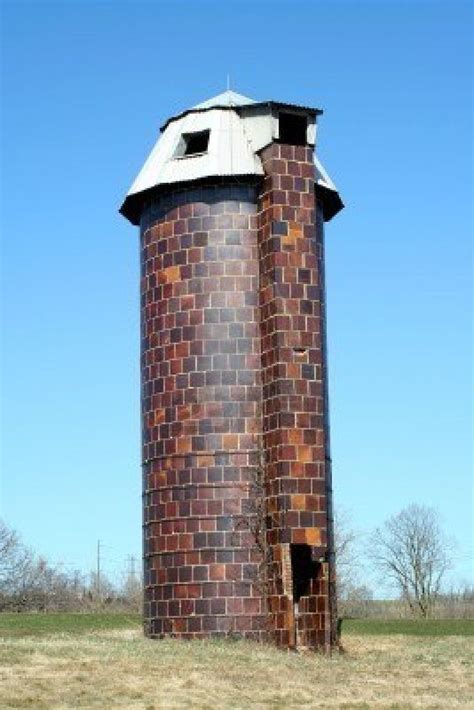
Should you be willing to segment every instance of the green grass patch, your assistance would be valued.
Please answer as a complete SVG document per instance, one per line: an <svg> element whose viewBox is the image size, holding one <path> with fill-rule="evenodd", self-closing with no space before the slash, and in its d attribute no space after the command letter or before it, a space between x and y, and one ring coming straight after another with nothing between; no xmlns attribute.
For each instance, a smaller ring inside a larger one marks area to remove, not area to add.
<svg viewBox="0 0 474 710"><path fill-rule="evenodd" d="M393 619L389 620L369 619L344 619L342 623L342 638L346 635L395 635L393 634L416 636L474 636L474 619Z"/></svg>
<svg viewBox="0 0 474 710"><path fill-rule="evenodd" d="M142 624L141 616L137 614L109 613L84 614L79 613L0 613L0 637L4 638L52 635L63 633L83 634L98 631L133 628L140 628Z"/></svg>
<svg viewBox="0 0 474 710"><path fill-rule="evenodd" d="M54 635L63 633L76 634L125 629L140 629L142 625L141 615L135 614L111 613L0 613L0 637L7 638ZM440 620L406 619L381 620L377 619L344 619L342 625L342 637L349 635L399 635L439 637L444 636L474 636L474 619L444 619Z"/></svg>

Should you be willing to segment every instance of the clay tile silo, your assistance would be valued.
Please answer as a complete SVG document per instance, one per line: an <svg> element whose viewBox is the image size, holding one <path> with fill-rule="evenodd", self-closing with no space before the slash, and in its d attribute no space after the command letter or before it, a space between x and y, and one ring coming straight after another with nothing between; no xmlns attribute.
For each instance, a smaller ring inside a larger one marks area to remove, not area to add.
<svg viewBox="0 0 474 710"><path fill-rule="evenodd" d="M338 192L314 154L318 109L270 101L258 102L228 91L167 120L160 137L120 208L123 215L140 228L141 253L142 395L145 600L145 626L148 636L192 638L220 635L238 635L290 647L330 648L335 642L331 480L326 375L323 227L343 206Z"/></svg>

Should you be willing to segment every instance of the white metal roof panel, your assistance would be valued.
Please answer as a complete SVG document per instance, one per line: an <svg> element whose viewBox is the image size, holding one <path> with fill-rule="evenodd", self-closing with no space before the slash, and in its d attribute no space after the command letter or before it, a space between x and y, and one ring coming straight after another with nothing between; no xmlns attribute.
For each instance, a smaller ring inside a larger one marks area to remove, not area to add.
<svg viewBox="0 0 474 710"><path fill-rule="evenodd" d="M337 189L334 183L331 179L320 161L315 154L314 156L315 168L315 182L320 185L330 190L337 192Z"/></svg>
<svg viewBox="0 0 474 710"><path fill-rule="evenodd" d="M158 185L194 180L205 177L214 176L264 174L260 160L253 150L244 130L244 124L235 112L216 109L204 112L190 113L169 124L159 139L129 191L129 195L138 193ZM181 135L206 130L210 130L208 149L206 153L191 156L177 157L176 152Z"/></svg>

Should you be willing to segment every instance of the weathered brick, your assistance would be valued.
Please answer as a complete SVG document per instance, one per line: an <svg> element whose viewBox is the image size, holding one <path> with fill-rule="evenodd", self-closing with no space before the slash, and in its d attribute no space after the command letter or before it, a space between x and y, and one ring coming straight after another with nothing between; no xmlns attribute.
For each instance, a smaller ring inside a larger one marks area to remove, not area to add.
<svg viewBox="0 0 474 710"><path fill-rule="evenodd" d="M329 497L324 393L326 365L321 344L324 331L322 221L315 200L311 151L303 147L272 144L260 153L266 174L260 186L219 184L176 190L156 197L142 215L142 380L145 552L146 613L151 635L173 634L187 638L237 630L248 638L269 639L284 645L329 646L334 623L329 612L328 565L319 561L326 553ZM293 607L291 569L298 565L292 545L307 545L316 559L307 595L301 598L298 618ZM264 534L273 562L268 564L262 584ZM283 585L283 560L290 565L290 584ZM263 500L263 479L269 496Z"/></svg>

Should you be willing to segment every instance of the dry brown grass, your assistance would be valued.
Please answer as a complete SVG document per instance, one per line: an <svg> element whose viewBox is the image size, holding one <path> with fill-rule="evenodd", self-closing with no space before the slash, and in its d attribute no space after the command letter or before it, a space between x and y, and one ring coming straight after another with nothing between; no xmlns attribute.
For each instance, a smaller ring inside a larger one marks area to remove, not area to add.
<svg viewBox="0 0 474 710"><path fill-rule="evenodd" d="M329 658L312 654L298 655L244 642L203 642L155 641L145 640L137 630L118 630L89 633L83 635L61 634L48 636L3 639L0 658L0 708L7 708L178 708L345 708L472 708L474 639L467 637L426 638L411 636L348 636L345 642L347 653Z"/></svg>

